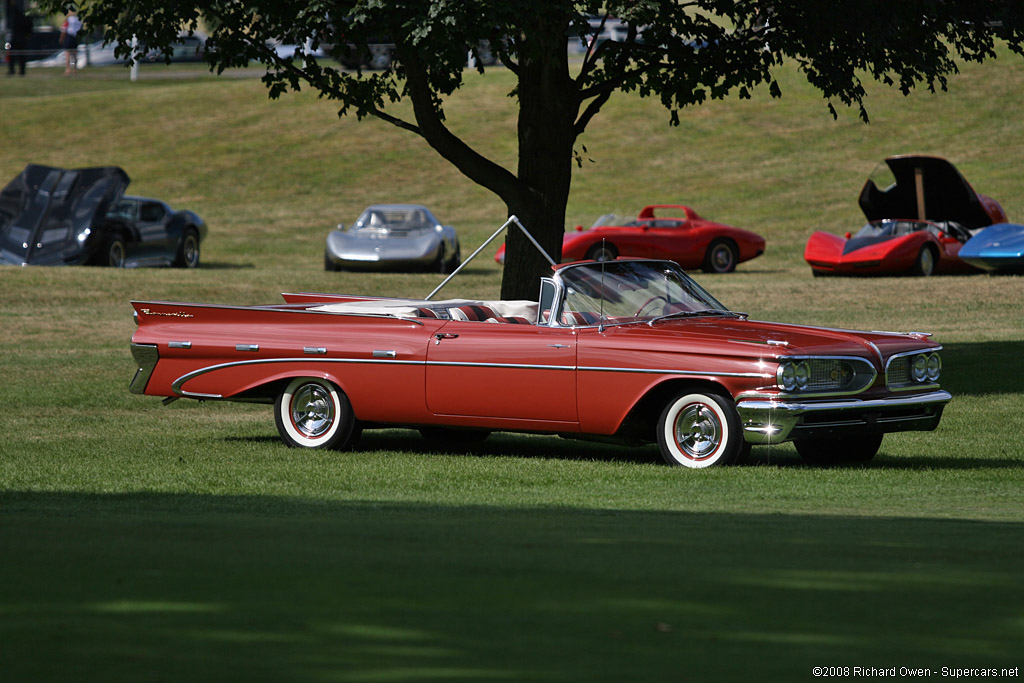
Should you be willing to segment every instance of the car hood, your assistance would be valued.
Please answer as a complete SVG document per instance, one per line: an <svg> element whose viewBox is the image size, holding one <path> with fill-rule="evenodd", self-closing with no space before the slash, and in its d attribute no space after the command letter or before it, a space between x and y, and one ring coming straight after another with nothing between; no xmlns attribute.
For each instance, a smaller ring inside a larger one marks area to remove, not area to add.
<svg viewBox="0 0 1024 683"><path fill-rule="evenodd" d="M76 169L66 169L30 164L0 192L0 262L20 264L60 262L62 253L80 250L95 221L105 215L111 205L118 200L130 182L126 173L118 167L100 167Z"/></svg>
<svg viewBox="0 0 1024 683"><path fill-rule="evenodd" d="M977 234L965 243L960 251L960 258L980 256L986 256L1006 258L1024 258L1024 226L1018 224L1002 223L985 229Z"/></svg>
<svg viewBox="0 0 1024 683"><path fill-rule="evenodd" d="M973 229L990 225L992 220L978 195L955 167L944 158L908 155L887 158L884 162L896 182L883 189L878 188L874 179L869 179L862 188L858 203L869 221L891 218L914 218L937 221L954 221L969 229ZM925 215L920 215L922 206Z"/></svg>
<svg viewBox="0 0 1024 683"><path fill-rule="evenodd" d="M629 325L605 328L608 342L614 346L618 338L625 349L631 347L677 351L682 347L688 353L743 357L758 356L766 358L809 355L854 356L870 360L881 373L887 359L897 353L938 346L923 336L889 332L865 332L732 318L708 317L671 319L649 325Z"/></svg>

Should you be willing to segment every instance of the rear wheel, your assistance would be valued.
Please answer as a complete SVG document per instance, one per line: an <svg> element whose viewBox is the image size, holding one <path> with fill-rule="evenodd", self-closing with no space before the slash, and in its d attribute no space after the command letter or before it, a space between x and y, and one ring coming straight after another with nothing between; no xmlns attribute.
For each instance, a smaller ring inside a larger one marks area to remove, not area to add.
<svg viewBox="0 0 1024 683"><path fill-rule="evenodd" d="M443 272L447 274L455 271L461 263L461 251L457 242L456 244L455 251L444 268Z"/></svg>
<svg viewBox="0 0 1024 683"><path fill-rule="evenodd" d="M926 245L921 248L914 265L911 270L911 274L919 276L929 276L934 273L936 260L935 253L932 247Z"/></svg>
<svg viewBox="0 0 1024 683"><path fill-rule="evenodd" d="M616 259L619 254L616 247L612 244L604 242L600 242L592 246L586 253L585 258L589 260L599 261L608 261Z"/></svg>
<svg viewBox="0 0 1024 683"><path fill-rule="evenodd" d="M124 239L119 235L111 235L106 238L103 248L98 259L98 264L107 266L119 268L124 266L126 255L126 249Z"/></svg>
<svg viewBox="0 0 1024 683"><path fill-rule="evenodd" d="M668 464L694 468L734 464L743 451L744 442L739 417L731 401L717 394L689 393L681 395L670 401L663 411L658 422L657 437L663 458Z"/></svg>
<svg viewBox="0 0 1024 683"><path fill-rule="evenodd" d="M825 438L812 438L795 440L794 444L800 456L805 460L811 463L824 465L848 462L866 462L871 460L877 452L883 440L883 434L855 437L845 437L841 439Z"/></svg>
<svg viewBox="0 0 1024 683"><path fill-rule="evenodd" d="M275 421L282 440L290 447L342 450L349 445L353 436L356 421L350 404L345 394L331 382L317 378L304 377L293 379L278 396L275 405Z"/></svg>
<svg viewBox="0 0 1024 683"><path fill-rule="evenodd" d="M702 268L705 272L720 273L726 273L733 272L738 262L738 255L736 246L730 240L720 239L714 241L710 244L706 253Z"/></svg>
<svg viewBox="0 0 1024 683"><path fill-rule="evenodd" d="M187 228L178 249L174 263L175 267L194 268L199 265L200 255L199 236L197 231L193 228Z"/></svg>

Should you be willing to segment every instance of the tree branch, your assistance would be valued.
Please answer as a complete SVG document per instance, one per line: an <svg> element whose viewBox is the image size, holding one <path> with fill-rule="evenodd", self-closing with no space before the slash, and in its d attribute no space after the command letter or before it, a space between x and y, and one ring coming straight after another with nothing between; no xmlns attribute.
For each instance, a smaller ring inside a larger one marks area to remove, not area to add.
<svg viewBox="0 0 1024 683"><path fill-rule="evenodd" d="M430 87L427 72L414 49L398 41L395 46L399 52L405 72L407 92L412 103L417 124L415 132L425 139L429 145L470 179L495 193L508 204L520 199L526 191L517 177L505 168L480 154L449 130L444 124L435 103L433 91Z"/></svg>

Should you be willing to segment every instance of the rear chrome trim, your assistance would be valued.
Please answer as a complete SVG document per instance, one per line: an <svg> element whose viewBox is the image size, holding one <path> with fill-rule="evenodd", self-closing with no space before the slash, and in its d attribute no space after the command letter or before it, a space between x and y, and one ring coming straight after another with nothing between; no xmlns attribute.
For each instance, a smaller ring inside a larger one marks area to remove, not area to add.
<svg viewBox="0 0 1024 683"><path fill-rule="evenodd" d="M688 377L734 377L768 379L775 378L773 373L743 373L709 372L675 369L663 369L651 368L645 369L602 367L579 367L571 365L554 365L443 361L403 360L391 357L357 358L312 358L308 357L273 358L226 362L198 369L182 376L173 382L172 389L177 395L193 398L223 398L223 395L200 394L182 390L183 385L193 379L213 371L229 367L262 364L299 363L377 364L398 365L418 365L426 367L478 367L486 368L565 371L619 372Z"/></svg>
<svg viewBox="0 0 1024 683"><path fill-rule="evenodd" d="M143 394L154 369L159 359L159 352L156 344L141 344L131 343L131 353L137 364L138 368L130 384L129 389L130 393L137 394Z"/></svg>
<svg viewBox="0 0 1024 683"><path fill-rule="evenodd" d="M710 377L737 377L770 379L774 380L776 374L752 372L748 373L714 372L699 371L680 369L636 368L622 368L591 366L581 366L575 369L582 371L632 373L647 374L657 374L691 376Z"/></svg>
<svg viewBox="0 0 1024 683"><path fill-rule="evenodd" d="M191 349L192 345L192 341L168 341L168 348Z"/></svg>

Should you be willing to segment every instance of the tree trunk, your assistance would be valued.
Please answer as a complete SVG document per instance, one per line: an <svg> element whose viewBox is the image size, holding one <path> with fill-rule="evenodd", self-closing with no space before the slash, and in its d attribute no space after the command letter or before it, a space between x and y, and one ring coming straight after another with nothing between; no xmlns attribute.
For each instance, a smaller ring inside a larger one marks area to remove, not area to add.
<svg viewBox="0 0 1024 683"><path fill-rule="evenodd" d="M538 24L522 32L530 38L519 43L519 69L518 94L520 109L518 124L519 156L517 175L521 192L504 198L510 215L514 214L557 264L560 260L566 208L571 182L572 151L575 140L574 124L579 108L578 91L569 75L564 23L547 17L538 17ZM534 299L538 296L539 278L551 274L551 266L516 226L511 226L506 236L506 251L501 293L502 299Z"/></svg>

